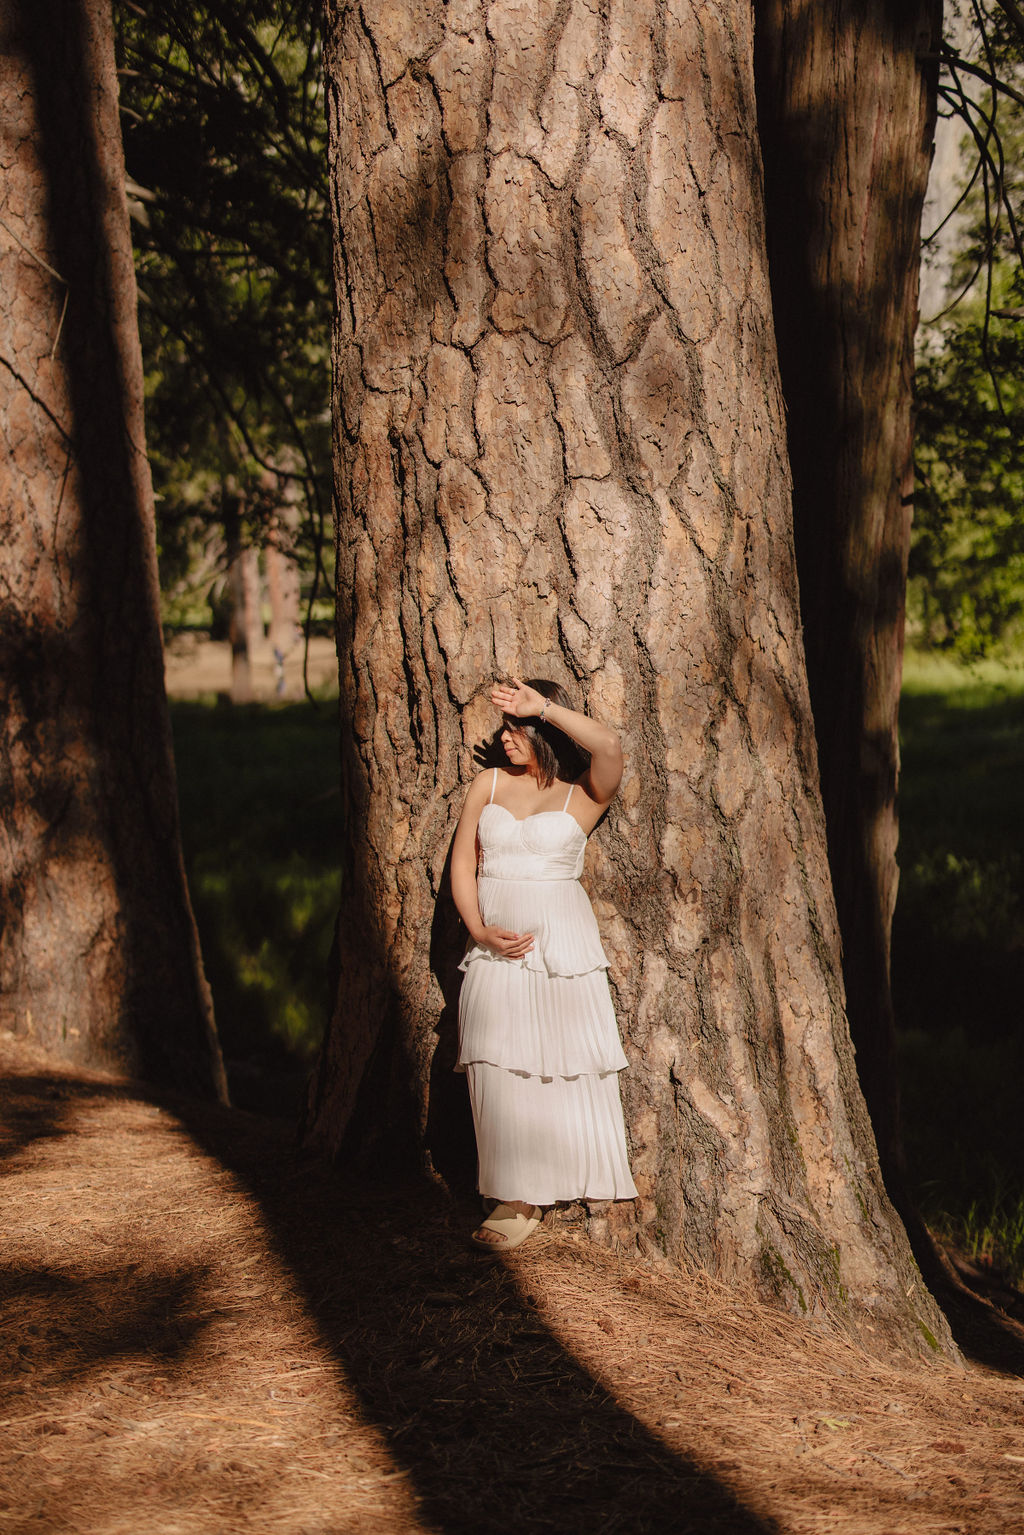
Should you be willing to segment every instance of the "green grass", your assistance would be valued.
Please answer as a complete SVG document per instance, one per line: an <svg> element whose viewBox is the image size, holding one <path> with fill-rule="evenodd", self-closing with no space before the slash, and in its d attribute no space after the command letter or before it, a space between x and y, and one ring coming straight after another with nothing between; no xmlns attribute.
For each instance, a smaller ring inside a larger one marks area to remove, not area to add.
<svg viewBox="0 0 1024 1535"><path fill-rule="evenodd" d="M915 853L926 845L935 846L940 832L960 856L987 858L1000 854L1014 838L1024 810L1024 665L1009 666L990 661L967 667L942 659L909 655L907 662L901 706L901 743L903 762L901 793L901 843Z"/></svg>
<svg viewBox="0 0 1024 1535"><path fill-rule="evenodd" d="M994 1201L984 1204L972 1200L964 1217L954 1225L950 1233L960 1246L977 1262L998 1268L1019 1287L1024 1279L1024 1196L1019 1193L996 1197Z"/></svg>
<svg viewBox="0 0 1024 1535"><path fill-rule="evenodd" d="M323 1031L328 1006L327 971L339 896L340 805L337 704L230 707L180 702L171 705L186 863L204 958L234 1099L244 1106L292 1113Z"/></svg>
<svg viewBox="0 0 1024 1535"><path fill-rule="evenodd" d="M1024 1140L1019 1131L1024 1045L1019 1028L1024 970L1024 666L986 662L967 667L947 659L909 656L901 708L900 889L893 935L893 987L900 1032L901 1075L907 1155L914 1187L926 1218L976 1255L1024 1278Z"/></svg>
<svg viewBox="0 0 1024 1535"><path fill-rule="evenodd" d="M1024 670L988 663L975 669L911 658L901 707L900 886L894 932L893 980L900 1020L905 1027L935 1034L960 1025L974 1035L998 1036L1015 1027L1024 983L1024 761Z"/></svg>

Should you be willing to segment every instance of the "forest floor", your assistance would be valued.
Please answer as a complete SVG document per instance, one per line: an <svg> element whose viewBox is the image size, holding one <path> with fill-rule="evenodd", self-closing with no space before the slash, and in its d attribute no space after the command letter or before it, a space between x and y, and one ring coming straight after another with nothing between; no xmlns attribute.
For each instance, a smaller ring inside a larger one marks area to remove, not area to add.
<svg viewBox="0 0 1024 1535"><path fill-rule="evenodd" d="M228 641L213 641L203 634L182 632L165 645L165 682L168 694L171 698L193 698L208 695L230 696L232 681L232 651ZM279 679L271 644L267 640L257 647L252 659L251 680L254 699L264 701L301 699L304 695L303 669L305 648L300 636L285 656ZM313 636L309 643L307 674L310 687L317 692L337 689L338 671L337 654L333 638Z"/></svg>
<svg viewBox="0 0 1024 1535"><path fill-rule="evenodd" d="M354 1535L358 1532L589 1531L886 1535L1024 1530L1024 1328L991 1302L963 1297L953 1321L975 1359L964 1366L878 1358L823 1327L764 1307L701 1276L667 1276L545 1225L520 1252L493 1259L465 1243L474 1211L431 1190L346 1188L327 1165L299 1154L286 1124L149 1093L136 1084L64 1067L25 1042L0 1033L5 1255L1 1276L0 1533Z"/></svg>

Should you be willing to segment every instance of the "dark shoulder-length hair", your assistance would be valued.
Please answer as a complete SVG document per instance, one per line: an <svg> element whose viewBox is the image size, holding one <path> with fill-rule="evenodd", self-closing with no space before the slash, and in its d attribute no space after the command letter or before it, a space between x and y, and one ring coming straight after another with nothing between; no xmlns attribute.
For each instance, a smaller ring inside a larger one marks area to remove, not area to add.
<svg viewBox="0 0 1024 1535"><path fill-rule="evenodd" d="M590 756L567 735L546 720L542 721L537 717L517 718L506 716L507 722L514 728L522 731L535 754L541 785L546 788L558 778L567 781L576 781L589 765ZM571 710L575 708L568 694L559 684L543 679L526 680L526 685L540 693L551 702Z"/></svg>

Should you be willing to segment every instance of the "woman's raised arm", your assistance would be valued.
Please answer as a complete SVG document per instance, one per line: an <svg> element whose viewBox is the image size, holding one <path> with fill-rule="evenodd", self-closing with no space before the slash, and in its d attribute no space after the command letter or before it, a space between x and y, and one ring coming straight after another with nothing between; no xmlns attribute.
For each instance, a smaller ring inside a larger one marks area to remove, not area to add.
<svg viewBox="0 0 1024 1535"><path fill-rule="evenodd" d="M567 735L590 755L590 765L585 786L591 798L602 807L609 803L618 789L623 774L623 757L618 735L615 731L584 714L550 701L543 694L514 678L510 684L497 683L491 691L491 702L507 716L526 719L543 718Z"/></svg>

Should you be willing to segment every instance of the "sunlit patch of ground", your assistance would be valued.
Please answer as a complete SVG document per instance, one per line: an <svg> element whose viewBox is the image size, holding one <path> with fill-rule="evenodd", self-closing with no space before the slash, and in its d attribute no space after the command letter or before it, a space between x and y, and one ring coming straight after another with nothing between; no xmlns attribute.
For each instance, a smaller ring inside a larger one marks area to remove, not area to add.
<svg viewBox="0 0 1024 1535"><path fill-rule="evenodd" d="M822 1333L701 1278L668 1281L635 1267L618 1282L633 1304L592 1312L589 1273L605 1266L602 1257L580 1247L572 1264L546 1265L544 1315L559 1338L628 1409L676 1449L713 1471L783 1530L848 1532L971 1531L1000 1527L1024 1530L1024 1389L1018 1379L941 1366L886 1365L846 1340Z"/></svg>
<svg viewBox="0 0 1024 1535"><path fill-rule="evenodd" d="M203 635L184 633L173 638L165 648L165 679L168 695L184 699L216 694L230 694L232 683L232 650L228 641L211 641ZM302 698L305 693L303 677L304 643L300 638L277 665L270 641L265 641L256 648L251 665L251 683L255 699L269 701L277 697L290 700ZM338 672L337 655L333 639L315 635L310 641L306 673L310 688L317 693L337 690Z"/></svg>
<svg viewBox="0 0 1024 1535"><path fill-rule="evenodd" d="M271 1535L338 1535L366 1531L588 1531L801 1532L876 1535L1024 1530L1024 1389L1013 1374L875 1359L845 1340L700 1278L670 1277L584 1243L557 1223L504 1261L476 1255L464 1245L471 1212L428 1190L361 1189L295 1152L281 1128L236 1112L151 1100L131 1085L66 1069L1 1035L5 1255L0 1286L4 1404L0 1408L0 1531L125 1535L244 1530Z"/></svg>

